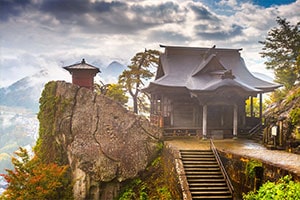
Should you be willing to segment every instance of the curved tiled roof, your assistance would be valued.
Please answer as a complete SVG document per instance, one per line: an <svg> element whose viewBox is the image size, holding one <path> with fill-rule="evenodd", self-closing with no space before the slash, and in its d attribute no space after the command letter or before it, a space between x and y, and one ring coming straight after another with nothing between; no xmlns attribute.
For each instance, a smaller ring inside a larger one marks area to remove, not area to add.
<svg viewBox="0 0 300 200"><path fill-rule="evenodd" d="M256 77L248 70L242 57L241 57L239 52L241 49L204 48L186 47L162 46L165 47L165 52L160 56L159 74L156 78L144 91L150 91L153 86L156 88L160 86L167 87L183 87L191 91L211 91L221 87L227 86L230 87L232 86L237 87L249 92L268 92L280 87L280 85L263 80ZM231 73L231 77L224 78L224 74L229 72Z"/></svg>
<svg viewBox="0 0 300 200"><path fill-rule="evenodd" d="M99 68L96 67L85 62L85 59L81 59L83 60L79 63L78 63L64 67L63 68L69 71L72 70L95 70L97 74L99 72L100 72Z"/></svg>

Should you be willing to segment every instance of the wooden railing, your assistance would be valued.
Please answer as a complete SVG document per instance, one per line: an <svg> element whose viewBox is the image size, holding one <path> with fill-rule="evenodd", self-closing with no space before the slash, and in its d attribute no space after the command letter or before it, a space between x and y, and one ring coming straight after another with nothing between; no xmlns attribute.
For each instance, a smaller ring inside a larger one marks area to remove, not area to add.
<svg viewBox="0 0 300 200"><path fill-rule="evenodd" d="M258 123L258 124L248 131L248 134L251 136L258 133L259 132L263 129L263 124L262 123Z"/></svg>
<svg viewBox="0 0 300 200"><path fill-rule="evenodd" d="M234 189L230 179L220 158L219 154L211 138L210 141L210 147L214 154L219 166L224 177L228 187L231 193L232 197L234 196Z"/></svg>

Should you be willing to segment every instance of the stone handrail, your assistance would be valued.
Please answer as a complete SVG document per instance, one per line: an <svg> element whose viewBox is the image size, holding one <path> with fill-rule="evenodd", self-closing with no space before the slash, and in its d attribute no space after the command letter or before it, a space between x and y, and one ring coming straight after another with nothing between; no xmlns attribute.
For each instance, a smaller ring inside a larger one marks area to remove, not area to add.
<svg viewBox="0 0 300 200"><path fill-rule="evenodd" d="M221 160L217 150L211 138L210 141L210 147L214 154L220 168L224 177L228 187L232 195L233 197L234 195L234 189L229 177Z"/></svg>

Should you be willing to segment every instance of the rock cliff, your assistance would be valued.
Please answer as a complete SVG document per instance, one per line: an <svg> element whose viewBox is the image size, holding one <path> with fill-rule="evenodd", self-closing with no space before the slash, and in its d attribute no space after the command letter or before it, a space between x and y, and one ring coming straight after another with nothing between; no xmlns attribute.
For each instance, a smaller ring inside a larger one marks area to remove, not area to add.
<svg viewBox="0 0 300 200"><path fill-rule="evenodd" d="M74 187L74 195L75 199L111 199L116 196L121 182L136 177L138 173L144 170L149 163L156 155L161 134L161 130L149 124L148 120L129 111L116 102L102 95L98 95L88 89L79 87L71 84L58 81L60 82L49 82L45 87L40 100L40 111L38 116L40 123L40 135L35 150L38 156L43 158L45 162L56 162L60 164L66 164L70 165Z"/></svg>
<svg viewBox="0 0 300 200"><path fill-rule="evenodd" d="M294 88L294 89L290 90L286 96L286 98L278 102L274 103L265 111L264 116L266 124L265 123L266 127L264 131L264 142L268 145L272 145L284 149L284 148L289 149L296 153L300 153L300 84ZM272 136L272 129L275 125L277 128L277 133L276 137Z"/></svg>

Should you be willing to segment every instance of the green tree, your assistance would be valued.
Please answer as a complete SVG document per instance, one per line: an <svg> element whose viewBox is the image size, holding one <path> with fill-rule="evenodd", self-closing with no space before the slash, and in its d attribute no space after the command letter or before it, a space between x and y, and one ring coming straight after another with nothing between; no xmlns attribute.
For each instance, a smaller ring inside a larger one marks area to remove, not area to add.
<svg viewBox="0 0 300 200"><path fill-rule="evenodd" d="M269 31L265 41L260 41L259 43L263 44L262 52L260 52L263 58L267 58L267 61L265 63L268 69L273 69L275 73L275 81L284 85L287 90L293 87L296 82L300 80L300 64L299 60L300 44L300 22L297 22L296 25L292 25L285 19L277 17L276 21L280 27L274 27Z"/></svg>
<svg viewBox="0 0 300 200"><path fill-rule="evenodd" d="M118 84L109 84L107 90L106 95L111 98L120 103L123 105L125 105L128 101L128 97L126 95L122 85Z"/></svg>
<svg viewBox="0 0 300 200"><path fill-rule="evenodd" d="M95 89L96 93L105 95L106 96L107 96L123 105L124 105L128 102L128 98L126 95L126 93L124 87L120 84L116 83L108 84L104 84L102 81L101 84L99 84L95 83Z"/></svg>
<svg viewBox="0 0 300 200"><path fill-rule="evenodd" d="M16 152L14 153L18 156L12 158L12 162L14 166L14 170L6 170L8 174L1 174L9 184L9 185L5 192L0 197L0 199L6 200L37 199L72 199L72 188L68 176L69 171L67 166L59 166L53 163L45 164L40 161L36 156L31 160L26 149L21 148Z"/></svg>
<svg viewBox="0 0 300 200"><path fill-rule="evenodd" d="M142 107L141 105L145 102L143 99L143 95L141 95L141 90L144 85L144 82L150 79L154 76L154 74L151 70L151 68L157 67L159 60L159 58L160 52L156 50L145 50L146 51L137 53L131 60L131 64L129 65L127 70L124 70L122 74L119 77L119 83L124 86L125 90L129 93L133 100L133 111L138 114L139 108L139 103L141 108Z"/></svg>
<svg viewBox="0 0 300 200"><path fill-rule="evenodd" d="M260 107L260 105L259 98L255 97L253 97L253 117L259 117ZM245 106L246 111L246 115L249 117L251 117L251 98L248 98L246 101L246 108ZM267 103L263 102L262 107L263 110L267 109L266 108L266 104Z"/></svg>

